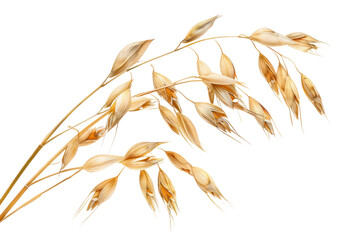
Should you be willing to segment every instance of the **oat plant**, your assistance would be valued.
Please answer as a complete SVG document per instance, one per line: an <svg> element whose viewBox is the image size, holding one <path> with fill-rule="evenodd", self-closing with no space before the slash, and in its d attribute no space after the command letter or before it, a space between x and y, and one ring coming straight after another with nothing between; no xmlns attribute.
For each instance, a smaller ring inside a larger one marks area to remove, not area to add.
<svg viewBox="0 0 360 240"><path fill-rule="evenodd" d="M42 148L71 129L76 134L47 161L9 202L2 210L0 221L4 220L59 185L81 172L94 173L120 164L124 167L116 176L112 176L89 188L90 193L78 211L87 211L91 213L111 197L116 188L119 177L125 168L138 171L140 189L151 210L156 211L159 197L165 205L170 217L178 212L178 207L175 188L170 178L159 164L167 159L174 166L194 179L199 188L215 203L216 198L226 200L210 175L200 167L194 166L180 154L166 147L167 139L162 142L138 142L121 155L100 154L90 158L81 166L68 168L68 164L75 158L77 152L105 137L108 132L116 130L122 119L132 112L150 109L159 113L171 132L183 138L190 144L204 150L201 144L196 128L186 110L182 108L181 101L189 101L203 120L237 142L246 142L245 138L235 129L225 111L237 111L255 119L268 136L279 134L273 119L264 105L248 94L246 84L239 80L234 66L228 54L223 51L220 40L230 38L248 41L258 55L258 65L261 74L276 97L283 100L289 110L291 121L301 121L300 98L298 88L300 81L302 90L318 112L326 116L320 95L312 81L299 70L294 61L277 51L272 47L287 46L305 52L315 54L320 41L304 33L298 32L283 35L268 28L260 28L249 36L242 34L235 36L218 36L200 39L213 25L219 16L202 21L193 26L175 49L140 63L141 58L154 39L131 43L125 46L117 56L109 74L101 84L72 109L45 137L22 167L1 198L0 204L2 204L23 173ZM131 79L115 88L104 102L103 107L95 114L61 132L59 130L63 123L77 108L94 94L122 75L152 62L153 71L148 80L152 79L154 88L144 92L133 94L132 82L136 80L136 76L131 75ZM155 60L185 49L191 49L196 57L197 73L189 73L188 77L175 81L170 80L171 73L157 72ZM203 59L196 53L195 46L206 41L216 41L221 53L219 57L219 72L209 67ZM64 172L73 172L70 176L30 198L21 205L17 204L27 190L40 181L45 181ZM183 93L189 83L201 84L208 95L208 99L190 99ZM46 176L41 175L57 158L61 158L61 165L58 171ZM277 57L278 63L272 63L260 50L259 45L268 49ZM151 167L158 168L157 184L154 183L147 171ZM287 64L293 64L299 75L290 77ZM178 85L182 85L183 90L178 91ZM77 127L86 123L82 130ZM254 74L260 78L260 73Z"/></svg>

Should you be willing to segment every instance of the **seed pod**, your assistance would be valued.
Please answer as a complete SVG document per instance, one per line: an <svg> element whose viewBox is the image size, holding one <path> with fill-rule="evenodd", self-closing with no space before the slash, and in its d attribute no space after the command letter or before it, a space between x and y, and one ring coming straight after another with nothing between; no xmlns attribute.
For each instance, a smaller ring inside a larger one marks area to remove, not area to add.
<svg viewBox="0 0 360 240"><path fill-rule="evenodd" d="M110 112L107 123L106 129L109 131L115 126L128 111L130 107L131 103L131 94L130 89L127 89L119 95L113 103L110 108Z"/></svg>
<svg viewBox="0 0 360 240"><path fill-rule="evenodd" d="M166 154L169 159L174 166L183 171L191 175L192 175L191 170L191 164L184 158L179 154L175 152L169 151L165 151Z"/></svg>
<svg viewBox="0 0 360 240"><path fill-rule="evenodd" d="M179 134L179 126L177 118L173 112L167 108L161 105L159 105L159 110L163 118L170 128L177 134Z"/></svg>
<svg viewBox="0 0 360 240"><path fill-rule="evenodd" d="M277 95L279 94L276 79L276 74L274 68L271 63L264 55L260 53L259 56L259 68L261 73L272 89Z"/></svg>
<svg viewBox="0 0 360 240"><path fill-rule="evenodd" d="M232 109L236 106L234 106L234 101L236 100L240 100L240 96L236 90L234 85L219 85L213 84L212 86L215 94L218 99L224 104L228 107Z"/></svg>
<svg viewBox="0 0 360 240"><path fill-rule="evenodd" d="M231 132L231 129L226 119L227 116L225 112L219 107L215 105L209 103L203 102L195 102L195 107L198 113L205 121L219 129L226 132Z"/></svg>
<svg viewBox="0 0 360 240"><path fill-rule="evenodd" d="M139 176L139 181L141 190L147 202L153 211L155 211L155 204L157 207L157 201L155 196L155 192L154 188L153 183L149 175L145 170L141 170Z"/></svg>
<svg viewBox="0 0 360 240"><path fill-rule="evenodd" d="M137 62L138 62L148 47L149 45L153 40L154 39L149 39L151 40L139 41L141 42L136 42L129 44L122 49L116 58L114 62L113 66L109 75L109 77L113 77L121 75L123 73Z"/></svg>
<svg viewBox="0 0 360 240"><path fill-rule="evenodd" d="M189 118L182 114L178 112L176 114L180 129L180 132L185 139L188 140L192 143L198 147L203 150L195 127Z"/></svg>
<svg viewBox="0 0 360 240"><path fill-rule="evenodd" d="M87 209L88 210L86 211L93 210L111 197L116 187L117 182L118 178L114 177L106 180L94 187L90 193L91 194L93 193L92 197L88 205Z"/></svg>
<svg viewBox="0 0 360 240"><path fill-rule="evenodd" d="M142 96L144 97L132 97L131 101L131 105L130 106L129 111L137 111L150 108L151 107L155 104L153 99L146 97Z"/></svg>
<svg viewBox="0 0 360 240"><path fill-rule="evenodd" d="M197 39L207 32L212 26L216 19L220 17L220 15L218 15L213 17L202 21L198 23L190 29L190 30L186 36L181 42L182 43L187 43L193 41Z"/></svg>
<svg viewBox="0 0 360 240"><path fill-rule="evenodd" d="M158 158L151 156L143 156L145 157L129 158L124 158L124 159L119 162L130 169L139 170L143 170L156 164L162 161L163 160L162 158Z"/></svg>
<svg viewBox="0 0 360 240"><path fill-rule="evenodd" d="M63 156L62 161L61 169L60 170L64 169L70 162L75 156L79 147L79 138L76 136L68 143Z"/></svg>
<svg viewBox="0 0 360 240"><path fill-rule="evenodd" d="M204 170L198 167L192 167L193 176L196 182L202 191L203 191L207 194L211 194L214 197L216 197L220 199L225 199L216 185L214 181L208 173Z"/></svg>
<svg viewBox="0 0 360 240"><path fill-rule="evenodd" d="M318 40L308 35L301 32L295 32L287 35L288 38L292 39L295 43L289 45L289 46L301 51L307 52L313 49L318 49L318 47L314 44L321 43Z"/></svg>
<svg viewBox="0 0 360 240"><path fill-rule="evenodd" d="M287 71L285 69L281 63L279 63L277 70L276 77L276 81L281 93L284 95L285 89L286 79L288 75Z"/></svg>
<svg viewBox="0 0 360 240"><path fill-rule="evenodd" d="M176 198L176 192L174 187L171 181L164 171L163 170L159 168L158 181L158 189L161 197L164 203L166 204L169 215L171 216L171 210L173 210L177 215L178 208Z"/></svg>
<svg viewBox="0 0 360 240"><path fill-rule="evenodd" d="M153 150L160 145L166 143L164 142L139 142L131 147L128 151L124 157L126 158L124 159L143 157L149 153Z"/></svg>
<svg viewBox="0 0 360 240"><path fill-rule="evenodd" d="M239 84L239 82L232 78L220 74L214 73L210 73L212 74L203 75L199 77L205 82L203 83L209 84L226 85L235 84Z"/></svg>
<svg viewBox="0 0 360 240"><path fill-rule="evenodd" d="M217 42L218 45L221 51L220 66L220 68L222 75L226 76L230 78L235 79L237 78L235 68L232 62L228 56L224 54L224 53L219 43Z"/></svg>
<svg viewBox="0 0 360 240"><path fill-rule="evenodd" d="M107 155L103 154L105 155L97 155L91 158L86 161L82 168L86 171L89 172L96 172L104 169L110 166L115 163L122 161L125 158L121 156L111 155Z"/></svg>
<svg viewBox="0 0 360 240"><path fill-rule="evenodd" d="M212 86L213 85L208 84L210 85L207 85L208 94L210 103L214 104L212 103L214 103L214 99L215 95L214 90Z"/></svg>
<svg viewBox="0 0 360 240"><path fill-rule="evenodd" d="M176 94L176 90L174 86L166 88L157 91L158 94L172 106L180 112L181 112L181 108ZM171 80L165 76L161 74L154 71L153 72L153 81L154 87L155 89L164 87L172 84Z"/></svg>
<svg viewBox="0 0 360 240"><path fill-rule="evenodd" d="M301 74L301 77L302 87L306 95L310 101L321 115L325 115L324 107L323 106L321 97L315 86L312 81L303 74Z"/></svg>
<svg viewBox="0 0 360 240"><path fill-rule="evenodd" d="M299 118L299 105L300 103L299 94L295 84L289 75L287 75L285 87L284 96L285 101L287 105L292 111L297 119Z"/></svg>
<svg viewBox="0 0 360 240"><path fill-rule="evenodd" d="M261 28L257 30L249 37L250 39L260 43L267 46L280 46L292 44L294 43L294 41L288 37L282 35L268 28Z"/></svg>
<svg viewBox="0 0 360 240"><path fill-rule="evenodd" d="M123 84L122 84L113 90L110 94L104 106L104 108L110 107L115 99L123 92L131 87L132 81L133 80L131 80L127 82Z"/></svg>
<svg viewBox="0 0 360 240"><path fill-rule="evenodd" d="M82 133L79 137L79 146L86 146L91 144L95 142L101 138L105 135L105 127L101 126L102 127L95 127L91 129L90 129L83 134Z"/></svg>
<svg viewBox="0 0 360 240"><path fill-rule="evenodd" d="M271 116L267 110L257 101L254 99L255 98L249 97L249 109L255 114L253 115L261 127L271 134L273 135L275 134L274 131L272 124L272 120Z"/></svg>

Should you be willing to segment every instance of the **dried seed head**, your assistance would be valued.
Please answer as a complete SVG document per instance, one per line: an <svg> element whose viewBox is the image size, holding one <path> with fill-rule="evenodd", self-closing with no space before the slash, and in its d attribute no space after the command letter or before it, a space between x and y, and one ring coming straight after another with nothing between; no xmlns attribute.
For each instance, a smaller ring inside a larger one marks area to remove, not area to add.
<svg viewBox="0 0 360 240"><path fill-rule="evenodd" d="M124 159L119 162L130 169L139 170L143 170L152 166L162 161L163 160L162 158L158 158L151 156L144 156L146 157L128 158L124 158Z"/></svg>
<svg viewBox="0 0 360 240"><path fill-rule="evenodd" d="M216 197L220 199L224 198L225 199L216 185L214 181L208 173L204 170L198 167L192 167L193 176L196 182L202 191L203 190L206 194L210 194L214 197Z"/></svg>
<svg viewBox="0 0 360 240"><path fill-rule="evenodd" d="M177 118L173 112L167 108L161 105L159 105L159 110L163 118L170 128L177 134L179 134L180 133L179 126Z"/></svg>
<svg viewBox="0 0 360 240"><path fill-rule="evenodd" d="M130 89L127 89L119 95L116 99L112 104L110 108L110 112L107 123L106 129L109 131L115 126L128 111L130 107L131 103L131 94Z"/></svg>
<svg viewBox="0 0 360 240"><path fill-rule="evenodd" d="M125 158L121 156L111 155L97 155L87 160L83 166L83 169L88 172L96 172L104 169L110 166L115 163L122 161Z"/></svg>
<svg viewBox="0 0 360 240"><path fill-rule="evenodd" d="M212 73L210 68L207 64L202 61L198 59L197 62L197 67L198 73L200 76L204 76Z"/></svg>
<svg viewBox="0 0 360 240"><path fill-rule="evenodd" d="M131 101L131 105L130 106L129 111L137 111L150 108L155 104L154 100L150 98L142 96L143 97L132 97Z"/></svg>
<svg viewBox="0 0 360 240"><path fill-rule="evenodd" d="M212 104L214 103L214 99L215 95L214 90L212 86L213 85L208 84L207 87L210 104L211 102Z"/></svg>
<svg viewBox="0 0 360 240"><path fill-rule="evenodd" d="M209 74L200 76L200 77L206 85L207 84L211 84L224 85L237 84L241 84L236 80L235 79L219 74L215 73L211 73Z"/></svg>
<svg viewBox="0 0 360 240"><path fill-rule="evenodd" d="M176 94L176 90L174 86L166 88L157 91L158 94L164 99L172 106L180 112L181 112L181 108ZM154 87L155 89L164 87L172 84L171 80L165 76L161 74L154 71L153 72L153 81Z"/></svg>
<svg viewBox="0 0 360 240"><path fill-rule="evenodd" d="M185 116L185 115L178 112L176 113L179 126L180 132L184 138L192 143L198 147L203 150L195 127L189 118Z"/></svg>
<svg viewBox="0 0 360 240"><path fill-rule="evenodd" d="M122 84L113 90L110 94L104 106L104 108L110 107L114 101L121 93L130 88L131 88L132 80L131 80L127 82L123 84Z"/></svg>
<svg viewBox="0 0 360 240"><path fill-rule="evenodd" d="M299 118L299 110L300 106L299 105L300 103L299 94L295 84L288 74L286 80L284 95L284 98L287 105L292 111L297 119Z"/></svg>
<svg viewBox="0 0 360 240"><path fill-rule="evenodd" d="M157 147L166 142L139 142L131 147L128 151L124 157L126 158L124 159L136 158L143 157L147 154L149 153Z"/></svg>
<svg viewBox="0 0 360 240"><path fill-rule="evenodd" d="M303 74L301 74L301 77L302 87L305 93L308 98L312 103L317 110L321 115L325 115L324 107L323 106L321 97L315 86L312 81Z"/></svg>
<svg viewBox="0 0 360 240"><path fill-rule="evenodd" d="M218 99L224 104L228 107L232 109L235 108L236 102L241 101L240 98L240 96L236 90L235 86L233 85L219 85L213 84L212 87L215 94Z"/></svg>
<svg viewBox="0 0 360 240"><path fill-rule="evenodd" d="M286 36L284 36L268 28L261 28L257 30L256 30L249 38L262 44L268 46L279 46L292 44L294 43L293 40Z"/></svg>
<svg viewBox="0 0 360 240"><path fill-rule="evenodd" d="M301 51L307 52L313 49L318 49L318 47L314 44L321 43L318 40L308 35L301 32L295 32L287 35L288 38L292 39L295 43L291 44L289 44L289 46Z"/></svg>
<svg viewBox="0 0 360 240"><path fill-rule="evenodd" d="M166 154L169 159L174 166L183 171L191 175L192 175L191 170L191 164L184 158L179 154L175 152L169 151L165 151Z"/></svg>
<svg viewBox="0 0 360 240"><path fill-rule="evenodd" d="M79 146L86 146L95 142L101 138L105 135L105 127L101 126L102 127L95 127L91 129L90 129L83 134L82 133L79 137Z"/></svg>
<svg viewBox="0 0 360 240"><path fill-rule="evenodd" d="M116 58L110 73L108 77L114 77L120 75L125 72L128 68L134 65L142 56L148 47L149 45L153 40L154 39L149 39L151 40L139 41L141 42L136 42L129 44L122 49Z"/></svg>
<svg viewBox="0 0 360 240"><path fill-rule="evenodd" d="M220 17L220 15L218 15L213 17L202 21L198 23L190 29L190 30L186 36L181 42L183 43L187 43L193 41L197 39L207 32L212 26L216 19Z"/></svg>
<svg viewBox="0 0 360 240"><path fill-rule="evenodd" d="M140 187L144 197L149 205L154 212L155 210L155 204L157 207L157 201L155 196L155 192L154 188L153 183L149 175L145 170L141 170L140 172L139 179Z"/></svg>
<svg viewBox="0 0 360 240"><path fill-rule="evenodd" d="M281 93L284 94L285 90L286 79L288 74L287 72L281 63L279 63L277 70L276 77L276 81Z"/></svg>
<svg viewBox="0 0 360 240"><path fill-rule="evenodd" d="M235 68L232 62L228 56L224 54L222 49L219 43L217 42L218 45L221 51L220 66L220 68L222 75L226 76L230 78L235 79L237 78Z"/></svg>
<svg viewBox="0 0 360 240"><path fill-rule="evenodd" d="M260 53L259 56L259 68L261 73L268 83L272 89L277 95L279 94L276 79L276 74L274 68L271 63L264 55Z"/></svg>
<svg viewBox="0 0 360 240"><path fill-rule="evenodd" d="M231 128L226 118L227 117L225 112L219 107L215 105L209 103L203 102L196 102L195 105L197 111L202 118L210 124L214 126L220 130L226 132L232 132Z"/></svg>
<svg viewBox="0 0 360 240"><path fill-rule="evenodd" d="M253 115L261 127L271 134L273 135L275 134L274 131L272 124L272 119L268 111L257 101L254 98L250 97L249 98L249 109L255 114Z"/></svg>
<svg viewBox="0 0 360 240"><path fill-rule="evenodd" d="M161 197L163 201L166 205L170 216L171 216L171 210L173 210L177 215L178 208L176 198L176 192L173 185L171 181L164 171L163 170L159 168L158 181L158 189Z"/></svg>
<svg viewBox="0 0 360 240"><path fill-rule="evenodd" d="M93 193L92 197L87 208L87 211L92 210L93 210L99 206L104 202L110 198L115 190L118 179L117 177L116 177L105 180L93 188L90 194Z"/></svg>
<svg viewBox="0 0 360 240"><path fill-rule="evenodd" d="M76 136L68 143L63 156L62 161L61 170L65 168L75 156L79 147L79 140L78 136Z"/></svg>

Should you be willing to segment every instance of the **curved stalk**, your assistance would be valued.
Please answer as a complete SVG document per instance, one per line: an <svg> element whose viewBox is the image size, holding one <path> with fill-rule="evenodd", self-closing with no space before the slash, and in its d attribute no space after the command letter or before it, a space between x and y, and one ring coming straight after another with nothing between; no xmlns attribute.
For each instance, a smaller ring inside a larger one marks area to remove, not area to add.
<svg viewBox="0 0 360 240"><path fill-rule="evenodd" d="M46 136L38 146L23 166L11 183L3 195L0 200L0 206L8 195L20 177L32 161L45 145L55 132L70 115L83 103L99 90L115 80L119 76L115 76L115 77L108 81L109 77L108 77L94 90L82 100L65 115L58 123ZM132 67L126 70L128 72L147 63L151 62L155 60L171 54L186 48L192 45L205 41L214 39L225 38L245 38L241 36L221 36L208 38L196 41L189 44L180 48L176 48L176 49L148 60Z"/></svg>

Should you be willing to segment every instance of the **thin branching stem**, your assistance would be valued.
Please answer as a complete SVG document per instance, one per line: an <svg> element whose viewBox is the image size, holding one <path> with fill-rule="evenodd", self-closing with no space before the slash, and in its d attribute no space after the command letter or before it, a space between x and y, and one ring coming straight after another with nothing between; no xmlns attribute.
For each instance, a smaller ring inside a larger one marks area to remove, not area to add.
<svg viewBox="0 0 360 240"><path fill-rule="evenodd" d="M48 142L48 141L56 131L63 123L74 111L94 94L107 85L113 81L120 76L116 76L109 80L109 74L102 83L82 100L65 115L56 125L45 137L42 141L34 151L17 174L5 192L2 196L0 200L0 206L8 195L16 183L32 161L42 149ZM204 41L221 38L239 38L239 36L219 36L217 37L213 37L200 40L189 44L185 46L171 51L153 58L127 69L127 73L128 72L145 64L168 55L186 48L190 46Z"/></svg>
<svg viewBox="0 0 360 240"><path fill-rule="evenodd" d="M27 190L29 187L36 179L53 161L66 149L67 145L66 143L50 160L41 167L38 171L25 185L19 192L5 209L0 215L0 222L4 220L4 219L8 213L21 197ZM107 111L100 116L91 123L80 132L80 134L84 133L85 132L90 129L90 128L108 115L108 111ZM70 142L75 138L78 136L74 136L69 142Z"/></svg>

